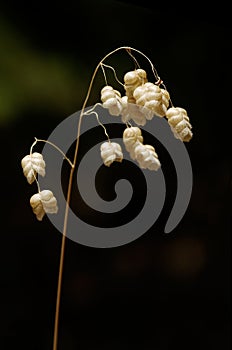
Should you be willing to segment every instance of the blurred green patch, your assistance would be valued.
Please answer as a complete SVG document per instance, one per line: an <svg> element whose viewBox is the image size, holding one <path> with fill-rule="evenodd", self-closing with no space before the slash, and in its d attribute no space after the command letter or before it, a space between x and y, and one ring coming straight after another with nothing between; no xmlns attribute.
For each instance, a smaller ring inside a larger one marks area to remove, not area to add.
<svg viewBox="0 0 232 350"><path fill-rule="evenodd" d="M81 87L81 72L85 71L86 67L83 67L83 63L75 61L68 56L56 52L52 53L47 53L36 48L23 37L12 24L7 23L4 19L0 18L0 124L11 122L27 111L47 111L64 113L64 115L72 113L81 108L81 104L85 93Z"/></svg>

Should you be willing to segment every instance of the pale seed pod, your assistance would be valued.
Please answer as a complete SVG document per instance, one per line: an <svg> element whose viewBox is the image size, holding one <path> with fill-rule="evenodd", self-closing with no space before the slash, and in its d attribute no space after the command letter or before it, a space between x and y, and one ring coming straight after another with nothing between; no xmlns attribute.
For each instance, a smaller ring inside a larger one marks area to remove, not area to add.
<svg viewBox="0 0 232 350"><path fill-rule="evenodd" d="M21 165L23 169L23 172L29 184L32 184L36 177L36 175L37 173L42 176L44 177L45 175L45 162L43 158L42 154L35 152L24 157L21 161Z"/></svg>
<svg viewBox="0 0 232 350"><path fill-rule="evenodd" d="M33 210L33 212L38 220L41 221L46 213L57 213L58 210L57 201L52 192L53 191L47 190L43 190L38 193L33 195L30 200L30 204Z"/></svg>
<svg viewBox="0 0 232 350"><path fill-rule="evenodd" d="M133 95L134 90L139 86L147 82L147 75L145 70L141 69L135 69L137 70L127 72L124 76L124 86L126 94L126 95L128 98L128 103L135 103L135 99Z"/></svg>
<svg viewBox="0 0 232 350"><path fill-rule="evenodd" d="M167 110L166 115L169 125L170 125L175 137L178 139L183 140L181 141L186 142L190 141L193 135L191 131L192 127L189 121L189 117L187 116L187 112L185 109L178 107L172 107Z"/></svg>
<svg viewBox="0 0 232 350"><path fill-rule="evenodd" d="M105 165L109 167L114 161L121 162L122 162L123 158L123 155L122 150L120 144L113 142L104 142L101 146L100 148L101 152L101 156L103 161Z"/></svg>
<svg viewBox="0 0 232 350"><path fill-rule="evenodd" d="M147 120L151 120L153 117L153 112L146 108L138 106L137 104L133 103L128 103L128 96L124 96L121 98L123 109L121 113L121 121L125 123L132 119L137 125L145 126Z"/></svg>
<svg viewBox="0 0 232 350"><path fill-rule="evenodd" d="M121 113L123 108L122 105L121 99L121 95L119 91L113 89L113 87L106 85L108 86L103 87L101 91L101 100L103 104L103 107L109 110L109 113L114 116L119 116Z"/></svg>
<svg viewBox="0 0 232 350"><path fill-rule="evenodd" d="M166 116L165 115L169 104L169 100L170 98L169 93L165 90L154 84L149 82L146 83L140 86L135 89L133 95L137 105L145 107L150 110L156 115L160 117Z"/></svg>
<svg viewBox="0 0 232 350"><path fill-rule="evenodd" d="M153 170L157 171L160 167L161 165L156 152L155 151L154 147L150 145L143 145L143 139L141 130L137 127L129 127L124 130L123 137L123 141L128 152L129 152L130 156L132 159L137 161L140 167L141 168L146 169Z"/></svg>
<svg viewBox="0 0 232 350"><path fill-rule="evenodd" d="M141 129L137 127L129 127L125 129L123 133L123 141L125 145L126 150L130 152L131 148L133 148L138 140L138 142L143 142L143 138L142 136Z"/></svg>
<svg viewBox="0 0 232 350"><path fill-rule="evenodd" d="M156 152L155 151L154 147L150 145L144 145L141 143L139 144L137 144L134 149L134 156L136 160L139 164L140 168L146 169L153 170L157 171L160 167L161 165Z"/></svg>

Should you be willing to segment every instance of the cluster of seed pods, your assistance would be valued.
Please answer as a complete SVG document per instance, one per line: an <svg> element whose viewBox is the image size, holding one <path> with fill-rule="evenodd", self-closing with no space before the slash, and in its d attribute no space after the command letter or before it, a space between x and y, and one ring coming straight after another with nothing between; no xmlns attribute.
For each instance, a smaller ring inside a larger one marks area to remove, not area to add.
<svg viewBox="0 0 232 350"><path fill-rule="evenodd" d="M41 221L46 213L57 213L58 210L57 201L53 194L51 190L42 190L41 192L39 188L38 193L33 195L30 199L30 204L32 208L33 212L38 220ZM21 164L23 171L24 175L27 179L28 183L31 184L35 181L37 182L36 176L38 174L44 177L45 175L45 169L46 165L44 160L42 154L38 153L37 151L26 156L21 160Z"/></svg>
<svg viewBox="0 0 232 350"><path fill-rule="evenodd" d="M126 150L129 152L130 156L132 159L137 161L140 167L140 168L145 169L153 170L157 171L160 167L161 165L156 152L153 146L145 144L144 146L143 141L143 139L141 131L141 129L137 127L128 127L124 130L123 135L123 141L125 145Z"/></svg>
<svg viewBox="0 0 232 350"><path fill-rule="evenodd" d="M144 144L141 130L138 126L144 126L149 121L155 117L166 118L175 137L183 142L189 142L193 136L192 129L187 112L184 108L178 107L174 107L171 101L169 93L160 78L154 83L148 81L146 70L139 68L128 72L124 75L123 94L106 83L106 84L101 90L101 100L103 108L107 109L112 116L120 117L122 122L126 124L122 139L126 150L132 159L137 162L140 168L157 171L161 166L158 156L153 146ZM22 159L21 164L25 176L30 185L36 180L39 192L32 196L30 200L30 204L37 219L41 221L46 213L57 213L58 210L57 201L51 190L45 190L41 191L37 179L37 175L45 176L45 163L42 154L36 152L32 153L32 147L30 153ZM109 166L114 162L122 162L123 158L123 152L120 144L111 141L108 136L108 141L104 142L100 147L100 152L104 165ZM133 122L137 125L133 126Z"/></svg>
<svg viewBox="0 0 232 350"><path fill-rule="evenodd" d="M121 117L121 121L126 124L131 121L135 122L138 125L144 126L146 122L152 120L154 116L162 118L166 118L175 137L183 142L189 142L193 135L191 129L192 129L187 112L184 108L174 107L171 102L169 93L166 89L160 87L162 81L155 83L149 82L147 78L147 74L145 70L139 68L128 72L124 76L124 89L125 95L122 96L119 91L108 85L104 86L101 91L101 99L103 107L107 109L112 116ZM141 137L141 130L137 127L127 127L122 138L132 159L138 161L140 167L152 170L157 170L160 166L157 154L152 146L148 145L144 145L141 141L137 140L133 143L133 147L128 147L127 141L127 137L132 137L133 141L137 137ZM108 166L112 163L106 160L105 149L112 153L110 159L117 158L116 154L112 155L117 150L110 145L104 144L104 149L101 154L104 163Z"/></svg>
<svg viewBox="0 0 232 350"><path fill-rule="evenodd" d="M109 167L114 161L121 162L122 162L123 158L123 155L122 150L120 144L119 144L115 142L107 141L102 144L100 148L101 152L101 156L103 161L105 165Z"/></svg>

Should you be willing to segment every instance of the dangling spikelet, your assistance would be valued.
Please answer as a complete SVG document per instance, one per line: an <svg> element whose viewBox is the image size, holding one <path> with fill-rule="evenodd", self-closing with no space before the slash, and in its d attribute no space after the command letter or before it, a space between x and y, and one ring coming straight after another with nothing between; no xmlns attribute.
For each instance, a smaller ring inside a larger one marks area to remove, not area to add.
<svg viewBox="0 0 232 350"><path fill-rule="evenodd" d="M157 153L155 151L154 147L150 145L143 145L143 139L141 131L142 130L137 127L131 127L125 129L123 135L123 141L125 145L126 149L129 153L131 158L139 163L140 168L146 169L153 170L157 171L160 167L161 165L159 161Z"/></svg>
<svg viewBox="0 0 232 350"><path fill-rule="evenodd" d="M123 158L123 155L120 144L113 142L104 142L101 146L100 148L101 152L101 156L103 161L106 166L110 166L114 161L121 162L122 162Z"/></svg>
<svg viewBox="0 0 232 350"><path fill-rule="evenodd" d="M134 90L139 86L147 82L147 75L144 69L137 69L136 70L127 72L124 76L124 86L126 94L126 95L128 98L128 103L135 103L135 99L133 95Z"/></svg>
<svg viewBox="0 0 232 350"><path fill-rule="evenodd" d="M29 184L31 184L34 182L37 173L42 176L44 177L45 175L45 162L43 158L42 154L36 152L34 153L33 153L24 157L21 161L21 165L23 169L23 172Z"/></svg>
<svg viewBox="0 0 232 350"><path fill-rule="evenodd" d="M160 117L166 116L165 115L169 104L169 100L170 98L169 93L165 90L154 84L149 82L146 83L140 86L135 89L133 95L137 104L146 108L150 110L156 115Z"/></svg>
<svg viewBox="0 0 232 350"><path fill-rule="evenodd" d="M167 110L166 115L169 125L170 125L175 137L183 141L183 142L187 142L190 141L193 135L192 130L191 132L192 127L189 121L189 118L185 109L178 107L172 107Z"/></svg>
<svg viewBox="0 0 232 350"><path fill-rule="evenodd" d="M139 143L139 144L135 146L134 152L134 156L136 160L139 164L140 168L148 169L157 171L160 167L161 165L156 152L155 151L154 147L150 145L144 145L141 143Z"/></svg>
<svg viewBox="0 0 232 350"><path fill-rule="evenodd" d="M30 204L36 217L39 221L41 221L46 213L57 213L58 210L57 201L52 192L53 191L48 190L45 190L33 195L30 200Z"/></svg>
<svg viewBox="0 0 232 350"><path fill-rule="evenodd" d="M119 116L121 113L123 108L122 105L121 99L121 95L119 91L113 89L113 87L106 85L108 86L103 87L101 91L101 100L103 104L103 107L109 110L109 113L114 116Z"/></svg>
<svg viewBox="0 0 232 350"><path fill-rule="evenodd" d="M132 148L135 146L136 142L143 142L143 138L142 136L141 129L137 127L129 127L131 128L126 128L123 133L123 141L125 145L126 149L126 150L130 152L131 148Z"/></svg>

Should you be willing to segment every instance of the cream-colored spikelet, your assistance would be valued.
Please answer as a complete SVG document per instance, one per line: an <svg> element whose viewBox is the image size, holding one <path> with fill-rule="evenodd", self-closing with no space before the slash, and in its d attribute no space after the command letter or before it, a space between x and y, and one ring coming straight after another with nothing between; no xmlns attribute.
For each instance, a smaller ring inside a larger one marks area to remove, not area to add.
<svg viewBox="0 0 232 350"><path fill-rule="evenodd" d="M143 138L142 136L141 129L137 127L129 127L125 129L123 133L123 140L125 147L128 152L130 152L132 148L134 148L136 143L139 142L143 142Z"/></svg>
<svg viewBox="0 0 232 350"><path fill-rule="evenodd" d="M103 143L100 148L101 152L101 156L103 161L105 165L109 167L114 161L121 162L122 162L123 158L123 155L122 150L120 144L119 144L115 142L109 142L109 141Z"/></svg>
<svg viewBox="0 0 232 350"><path fill-rule="evenodd" d="M23 169L23 172L29 184L31 184L34 182L37 173L42 176L44 177L45 175L45 162L43 158L42 154L35 152L24 157L21 161L21 165Z"/></svg>
<svg viewBox="0 0 232 350"><path fill-rule="evenodd" d="M190 141L193 135L192 130L191 132L192 127L189 121L189 118L185 109L178 107L172 107L167 110L166 115L169 125L170 125L175 137L183 141L183 142L187 142Z"/></svg>
<svg viewBox="0 0 232 350"><path fill-rule="evenodd" d="M139 143L135 146L134 151L134 156L135 160L139 163L140 168L146 169L153 170L157 171L160 167L161 165L156 152L155 151L154 147L150 145L144 145L141 143Z"/></svg>
<svg viewBox="0 0 232 350"><path fill-rule="evenodd" d="M141 129L137 127L129 127L124 130L123 137L123 141L125 145L126 150L129 152L131 159L136 160L141 168L146 169L153 170L157 170L159 169L161 165L156 152L155 151L154 147L150 145L144 145L143 143L143 139Z"/></svg>
<svg viewBox="0 0 232 350"><path fill-rule="evenodd" d="M137 125L145 126L147 120L151 120L153 117L153 112L143 107L141 107L134 103L128 103L128 96L124 96L121 98L123 109L121 113L121 121L125 123L132 119Z"/></svg>
<svg viewBox="0 0 232 350"><path fill-rule="evenodd" d="M108 86L103 87L101 91L101 100L103 104L103 107L109 110L109 113L114 116L119 116L121 113L123 108L121 100L121 96L120 92L114 89L113 88L113 87L106 85Z"/></svg>
<svg viewBox="0 0 232 350"><path fill-rule="evenodd" d="M150 82L148 82L140 86L135 89L133 95L137 104L146 108L150 110L156 115L160 117L161 117L165 116L169 103L170 96L166 89L162 89L158 86Z"/></svg>
<svg viewBox="0 0 232 350"><path fill-rule="evenodd" d="M58 210L57 201L52 192L53 191L48 190L44 190L33 195L30 200L30 204L36 217L39 221L41 221L46 213L57 213Z"/></svg>
<svg viewBox="0 0 232 350"><path fill-rule="evenodd" d="M126 94L126 95L128 98L128 103L135 103L135 99L133 95L135 89L139 86L147 82L147 74L145 70L141 69L135 69L137 70L127 72L124 76L124 86Z"/></svg>

